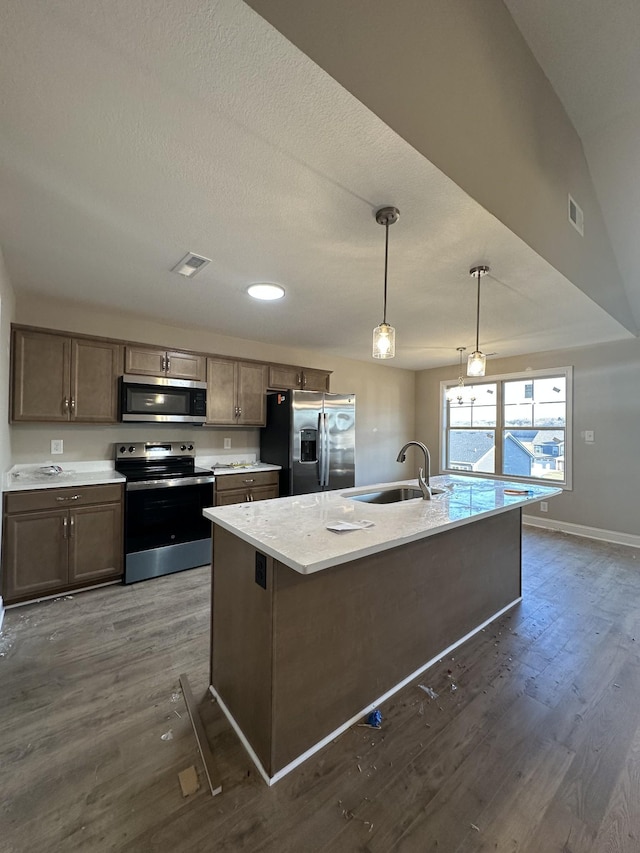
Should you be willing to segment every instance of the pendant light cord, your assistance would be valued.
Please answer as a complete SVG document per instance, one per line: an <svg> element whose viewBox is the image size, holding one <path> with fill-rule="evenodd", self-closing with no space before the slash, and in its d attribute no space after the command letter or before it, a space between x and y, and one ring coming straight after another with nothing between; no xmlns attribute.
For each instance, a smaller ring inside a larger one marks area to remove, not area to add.
<svg viewBox="0 0 640 853"><path fill-rule="evenodd" d="M477 276L477 305L476 328L476 346L475 351L478 352L479 350L479 331L480 309L480 284L481 274L480 269L478 269Z"/></svg>
<svg viewBox="0 0 640 853"><path fill-rule="evenodd" d="M387 282L388 260L388 250L389 228L389 224L388 220L385 224L385 258L384 281L384 292L383 315L383 324L386 324L387 291Z"/></svg>

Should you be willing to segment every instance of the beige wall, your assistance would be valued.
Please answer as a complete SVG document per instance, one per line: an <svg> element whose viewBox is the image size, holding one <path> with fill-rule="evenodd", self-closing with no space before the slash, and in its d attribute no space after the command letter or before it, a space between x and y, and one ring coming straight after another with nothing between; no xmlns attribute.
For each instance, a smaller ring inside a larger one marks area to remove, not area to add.
<svg viewBox="0 0 640 853"><path fill-rule="evenodd" d="M587 167L581 142L553 89L525 43L502 0L398 0L327 0L313 4L290 0L246 0L260 14L409 143L627 328L636 330ZM585 238L580 237L567 219L568 192L574 197L585 213Z"/></svg>
<svg viewBox="0 0 640 853"><path fill-rule="evenodd" d="M356 476L357 485L406 477L408 472L394 461L398 450L404 442L414 437L415 415L414 392L415 372L376 364L332 357L322 353L265 344L216 335L203 329L190 329L161 324L131 315L103 312L78 304L21 295L17 298L15 322L22 324L149 343L177 349L181 348L332 370L331 386L335 391L355 393L357 397ZM149 427L142 424L101 428L86 425L13 425L11 429L14 463L43 461L51 458L49 451L51 438L64 439L64 454L54 458L60 464L81 460L112 459L114 443L125 437L177 438L195 437L198 452L211 454L222 451L224 437L231 437L233 452L259 452L259 431L212 428Z"/></svg>
<svg viewBox="0 0 640 853"><path fill-rule="evenodd" d="M10 325L14 317L15 304L14 293L6 272L2 255L0 250L0 499L2 493L4 481L4 475L11 465L12 451L11 434L8 422L9 381L9 369ZM2 528L0 524L0 548L1 546Z"/></svg>
<svg viewBox="0 0 640 853"><path fill-rule="evenodd" d="M640 413L640 339L629 341L488 361L487 376L573 365L573 489L550 500L548 514L540 513L538 504L526 509L528 515L632 535L640 535L638 489L640 481L640 454L638 448ZM416 378L416 392L418 403L416 414L416 432L431 449L435 460L440 460L439 397L440 380L457 380L457 365L450 368L421 371ZM595 430L595 442L587 445L580 434L586 430Z"/></svg>

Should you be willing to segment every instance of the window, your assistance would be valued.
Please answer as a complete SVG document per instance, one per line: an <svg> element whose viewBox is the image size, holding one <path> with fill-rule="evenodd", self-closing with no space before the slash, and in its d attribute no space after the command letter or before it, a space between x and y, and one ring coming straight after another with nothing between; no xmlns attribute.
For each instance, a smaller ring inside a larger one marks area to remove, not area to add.
<svg viewBox="0 0 640 853"><path fill-rule="evenodd" d="M570 443L571 433L571 391L572 367L548 371L529 371L525 374L492 377L489 381L467 385L461 390L455 383L441 382L443 425L442 454L443 470L521 480L549 482L571 489Z"/></svg>

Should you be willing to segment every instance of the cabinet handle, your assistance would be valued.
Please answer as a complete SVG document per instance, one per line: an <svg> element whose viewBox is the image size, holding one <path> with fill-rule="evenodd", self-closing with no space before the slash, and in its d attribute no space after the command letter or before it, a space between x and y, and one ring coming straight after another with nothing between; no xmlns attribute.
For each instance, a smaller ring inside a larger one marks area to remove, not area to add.
<svg viewBox="0 0 640 853"><path fill-rule="evenodd" d="M306 387L307 383L307 379L306 375L303 370L302 374L301 372L302 380L302 384L303 388Z"/></svg>
<svg viewBox="0 0 640 853"><path fill-rule="evenodd" d="M76 494L72 496L59 496L54 499L58 502L62 502L79 500L82 496L80 494Z"/></svg>
<svg viewBox="0 0 640 853"><path fill-rule="evenodd" d="M75 399L72 397L70 401L70 406L72 414L73 413L75 413L75 405L76 407Z"/></svg>
<svg viewBox="0 0 640 853"><path fill-rule="evenodd" d="M240 407L238 407L237 413L238 411L238 416L241 416L242 412L242 408Z"/></svg>
<svg viewBox="0 0 640 853"><path fill-rule="evenodd" d="M66 539L68 538L67 533L68 522L68 518L66 515L63 519L63 538Z"/></svg>
<svg viewBox="0 0 640 853"><path fill-rule="evenodd" d="M62 405L63 413L68 413L69 411L69 400L66 396L63 398Z"/></svg>
<svg viewBox="0 0 640 853"><path fill-rule="evenodd" d="M301 387L302 385L302 374L300 373L296 375L296 382L297 386Z"/></svg>
<svg viewBox="0 0 640 853"><path fill-rule="evenodd" d="M253 479L244 479L243 482L245 484L251 484L255 482L255 478L251 478Z"/></svg>
<svg viewBox="0 0 640 853"><path fill-rule="evenodd" d="M74 536L74 527L75 523L74 518L72 515L69 520L69 527L70 531L69 534L69 538L73 538Z"/></svg>
<svg viewBox="0 0 640 853"><path fill-rule="evenodd" d="M161 358L161 370L162 372L166 372L166 359L164 355Z"/></svg>
<svg viewBox="0 0 640 853"><path fill-rule="evenodd" d="M167 356L166 361L166 371L169 372L170 372L171 366L171 361L170 356Z"/></svg>

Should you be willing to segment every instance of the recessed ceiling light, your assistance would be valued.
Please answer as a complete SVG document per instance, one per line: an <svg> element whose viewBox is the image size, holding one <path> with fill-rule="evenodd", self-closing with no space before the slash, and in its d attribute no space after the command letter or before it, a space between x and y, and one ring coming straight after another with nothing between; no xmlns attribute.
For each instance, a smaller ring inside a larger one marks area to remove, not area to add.
<svg viewBox="0 0 640 853"><path fill-rule="evenodd" d="M283 287L277 284L271 283L261 282L250 285L247 289L247 293L255 299L267 301L276 300L284 297L285 291Z"/></svg>
<svg viewBox="0 0 640 853"><path fill-rule="evenodd" d="M189 253L177 264L170 270L186 277L192 277L211 261L210 260L202 256L195 255L194 253Z"/></svg>

